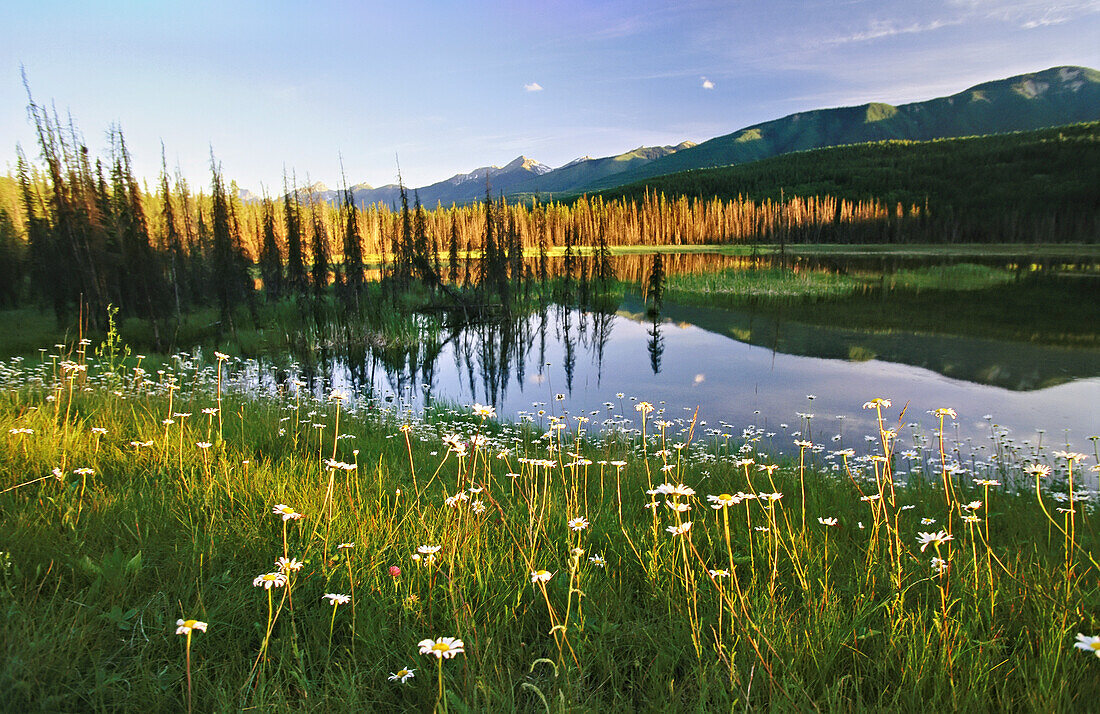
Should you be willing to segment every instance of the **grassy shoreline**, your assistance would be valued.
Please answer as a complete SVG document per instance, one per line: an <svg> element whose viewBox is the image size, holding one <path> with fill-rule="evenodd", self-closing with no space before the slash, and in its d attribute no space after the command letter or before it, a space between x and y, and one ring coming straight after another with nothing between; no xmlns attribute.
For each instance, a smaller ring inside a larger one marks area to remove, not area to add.
<svg viewBox="0 0 1100 714"><path fill-rule="evenodd" d="M1073 649L1074 635L1100 630L1094 516L1088 503L1076 501L1074 516L1057 512L1069 476L1066 459L997 439L998 459L981 462L930 436L918 453L892 453L890 429L897 415L882 404L887 457L863 458L803 445L799 459L775 461L760 447L766 435L750 426L716 428L635 409L644 403L625 399L591 422L508 424L460 409L441 409L424 419L384 402L350 406L338 400L229 391L231 360L211 365L173 359L161 374L134 372L134 359L110 369L79 353L69 363L4 362L0 403L3 539L4 666L0 673L0 703L6 709L118 710L183 709L187 698L184 639L173 634L176 618L209 622L190 642L192 694L196 711L248 708L428 710L439 702L436 660L417 654L417 641L444 636L463 638L466 652L439 664L450 710L606 711L751 707L782 710L987 709L1073 711L1100 695L1094 658ZM286 587L266 591L251 584L281 555L303 562ZM1024 467L1031 462L1054 467L1042 485L1044 516ZM916 534L942 529L955 537L923 550ZM707 496L725 493L740 502L715 510ZM305 518L285 521L271 510L286 503ZM352 603L330 607L323 593L349 594ZM405 685L387 680L404 667L417 670ZM1075 463L1077 484L1096 456ZM947 561L942 574L930 562L934 552ZM419 546L441 546L437 554L417 554Z"/></svg>

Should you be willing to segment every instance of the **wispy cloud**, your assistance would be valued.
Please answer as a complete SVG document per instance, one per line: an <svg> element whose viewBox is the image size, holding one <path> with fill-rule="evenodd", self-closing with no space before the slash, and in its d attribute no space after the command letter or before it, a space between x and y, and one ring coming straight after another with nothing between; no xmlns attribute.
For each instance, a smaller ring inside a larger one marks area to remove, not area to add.
<svg viewBox="0 0 1100 714"><path fill-rule="evenodd" d="M711 80L704 76L700 79L702 79L702 85L701 85L703 89L710 90L714 88L715 84Z"/></svg>
<svg viewBox="0 0 1100 714"><path fill-rule="evenodd" d="M532 82L524 85L524 89L528 92L536 92L543 91L543 87L537 82Z"/></svg>
<svg viewBox="0 0 1100 714"><path fill-rule="evenodd" d="M820 44L827 45L838 45L856 42L864 42L901 35L908 35L934 31L949 26L961 24L962 20L957 19L949 20L937 20L925 23L918 23L901 24L891 21L872 20L867 28L850 34L823 39Z"/></svg>

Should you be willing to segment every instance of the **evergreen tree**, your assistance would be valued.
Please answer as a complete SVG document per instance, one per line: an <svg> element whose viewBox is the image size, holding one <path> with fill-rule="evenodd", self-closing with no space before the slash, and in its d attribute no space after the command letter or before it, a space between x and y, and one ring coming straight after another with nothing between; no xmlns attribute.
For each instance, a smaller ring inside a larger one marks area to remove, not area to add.
<svg viewBox="0 0 1100 714"><path fill-rule="evenodd" d="M318 203L310 196L311 209L312 237L311 248L312 255L311 274L311 281L315 297L320 298L328 288L330 259L328 249L329 240L325 224Z"/></svg>
<svg viewBox="0 0 1100 714"><path fill-rule="evenodd" d="M307 277L305 265L299 198L297 186L287 189L284 175L284 218L286 226L287 258L287 280L289 291L295 294L304 294L307 286Z"/></svg>
<svg viewBox="0 0 1100 714"><path fill-rule="evenodd" d="M345 185L344 192L344 211L345 227L343 239L343 266L344 280L347 291L353 302L357 305L364 283L364 267L362 241L359 222L359 212L352 193Z"/></svg>
<svg viewBox="0 0 1100 714"><path fill-rule="evenodd" d="M457 222L457 211L451 211L451 225L448 256L448 282L454 285L457 281L458 275L458 255L459 251L458 244L459 240Z"/></svg>
<svg viewBox="0 0 1100 714"><path fill-rule="evenodd" d="M259 260L259 266L265 295L270 300L275 300L282 296L284 291L283 278L283 263L282 254L276 234L274 202L265 194L262 204L262 247Z"/></svg>
<svg viewBox="0 0 1100 714"><path fill-rule="evenodd" d="M17 234L15 224L8 212L0 207L0 306L7 307L13 307L18 303L23 283L24 269L24 247Z"/></svg>

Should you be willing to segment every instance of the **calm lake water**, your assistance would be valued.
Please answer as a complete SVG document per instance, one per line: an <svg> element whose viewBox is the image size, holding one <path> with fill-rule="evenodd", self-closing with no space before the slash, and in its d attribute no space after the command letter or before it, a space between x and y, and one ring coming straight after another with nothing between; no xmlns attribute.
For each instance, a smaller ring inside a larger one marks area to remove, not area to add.
<svg viewBox="0 0 1100 714"><path fill-rule="evenodd" d="M642 299L626 297L612 314L555 307L508 324L480 325L442 336L438 344L409 353L384 356L371 353L322 355L318 361L266 379L270 385L293 374L306 380L319 395L333 386L409 403L420 409L434 399L459 404L492 403L504 418L537 413L635 417L631 398L652 402L671 420L689 420L696 409L701 422L764 427L775 452L797 452L792 440L807 437L833 448L864 449L864 435L877 432L872 412L861 408L863 403L878 396L894 402L886 415L894 425L904 409L905 438L920 430L930 436L937 424L929 411L948 406L959 414L950 432L982 454L988 447L994 425L1026 448L1038 444L1093 453L1090 436L1100 433L1100 349L1051 347L1025 342L824 327L742 310L693 307L665 303L658 320L647 317Z"/></svg>

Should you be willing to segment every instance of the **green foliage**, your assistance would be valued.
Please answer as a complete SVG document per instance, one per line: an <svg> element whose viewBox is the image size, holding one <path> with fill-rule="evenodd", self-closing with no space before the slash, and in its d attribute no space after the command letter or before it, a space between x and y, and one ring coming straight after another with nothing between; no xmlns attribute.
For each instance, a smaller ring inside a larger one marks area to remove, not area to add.
<svg viewBox="0 0 1100 714"><path fill-rule="evenodd" d="M772 458L763 430L699 429L683 418L667 424L629 408L644 436L619 429L551 432L556 446L547 466L519 460L547 458L542 432L439 406L422 419L384 401L339 402L303 394L216 391L234 360L218 365L173 361L158 380L129 379L118 394L102 387L100 367L92 361L79 390L53 378L51 363L13 365L0 372L0 506L6 534L0 564L0 709L182 711L191 676L196 709L428 710L439 703L434 661L417 654L417 641L442 636L462 637L466 652L441 663L447 705L454 711L806 710L970 710L1081 711L1100 694L1096 657L1073 648L1075 633L1096 634L1098 537L1089 503L1051 521L1042 510L1074 483L1066 459L1040 450L1028 458L1055 467L1040 485L1043 507L1007 440L992 443L1001 458L968 461L965 444L932 445L913 455L892 452L871 463L807 451L804 461ZM273 570L277 555L301 561L288 587L268 592L251 584L255 575ZM713 511L706 495L739 492L785 494L766 509L758 498ZM192 632L188 661L175 622L189 617L209 623L207 632ZM917 533L950 529L954 538L922 551ZM201 412L219 405L224 415L224 441L209 447L219 419ZM388 681L388 674L410 666L418 671L405 685ZM442 546L434 559L410 559L421 544ZM468 452L462 459L440 442L452 433ZM285 521L271 510L286 503L305 518ZM333 608L324 593L350 593L352 602ZM665 531L686 519L694 523L681 537ZM543 568L552 574L544 589L530 575ZM669 481L658 499L645 494L661 480ZM929 564L934 553L946 561L942 576ZM665 501L693 506L685 515L662 505ZM671 488L681 482L699 489L695 496ZM567 520L584 516L588 525L572 530ZM977 527L962 520L962 511L979 515Z"/></svg>
<svg viewBox="0 0 1100 714"><path fill-rule="evenodd" d="M1096 241L1097 212L1100 208L1100 121L1016 134L920 142L880 142L794 153L741 165L669 175L604 192L605 197L640 200L648 193L705 198L777 200L784 196L831 196L852 201L879 201L889 206L927 208L928 215L921 222L934 230L918 230L906 241L934 238L955 242L969 240L997 242Z"/></svg>

